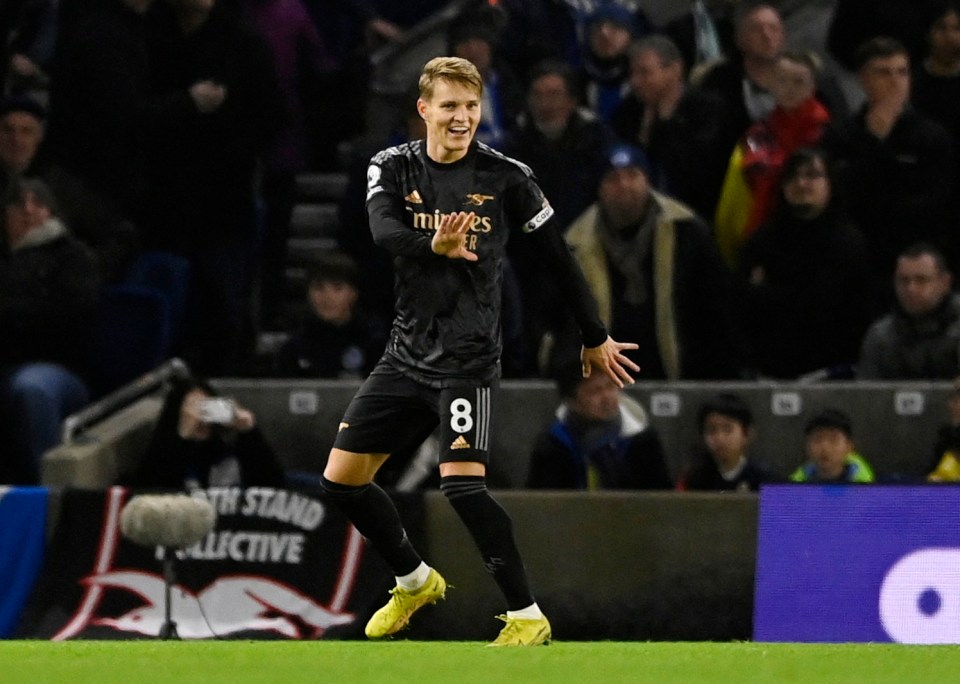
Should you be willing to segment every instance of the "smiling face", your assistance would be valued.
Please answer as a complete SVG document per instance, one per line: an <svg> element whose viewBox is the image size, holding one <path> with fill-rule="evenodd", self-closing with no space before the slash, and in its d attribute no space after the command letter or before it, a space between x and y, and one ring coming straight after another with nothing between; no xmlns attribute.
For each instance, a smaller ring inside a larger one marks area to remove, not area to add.
<svg viewBox="0 0 960 684"><path fill-rule="evenodd" d="M479 124L481 116L481 93L461 82L440 77L433 85L432 93L420 98L417 103L417 108L426 125L427 155L435 161L446 163L456 161L465 156Z"/></svg>

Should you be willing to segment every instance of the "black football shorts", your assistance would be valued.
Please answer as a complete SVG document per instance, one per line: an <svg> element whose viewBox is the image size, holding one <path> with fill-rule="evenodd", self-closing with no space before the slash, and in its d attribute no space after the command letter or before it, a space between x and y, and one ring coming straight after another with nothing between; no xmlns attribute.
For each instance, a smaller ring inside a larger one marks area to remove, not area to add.
<svg viewBox="0 0 960 684"><path fill-rule="evenodd" d="M497 384L434 388L409 378L388 362L381 361L364 382L346 409L334 444L335 448L355 453L388 454L415 448L439 425L440 462L470 461L487 464L489 459L492 401Z"/></svg>

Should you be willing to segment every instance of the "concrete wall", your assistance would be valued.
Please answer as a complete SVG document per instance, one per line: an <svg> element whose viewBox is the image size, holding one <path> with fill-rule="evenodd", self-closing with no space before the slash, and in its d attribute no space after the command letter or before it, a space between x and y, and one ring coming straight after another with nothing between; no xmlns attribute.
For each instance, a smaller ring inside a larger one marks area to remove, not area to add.
<svg viewBox="0 0 960 684"><path fill-rule="evenodd" d="M67 486L96 489L114 484L119 476L132 470L146 447L163 403L162 397L152 395L143 398L119 411L80 435L70 444L60 445L45 454L41 466L41 484L50 487L63 487Z"/></svg>
<svg viewBox="0 0 960 684"><path fill-rule="evenodd" d="M888 479L914 480L922 477L931 463L938 426L946 419L946 400L951 390L950 383L830 383L815 385L744 383L647 383L629 388L629 393L645 407L664 444L670 469L675 477L688 462L699 441L696 413L702 399L721 391L733 391L743 396L755 412L757 435L751 453L776 474L786 476L803 460L803 426L810 415L827 406L842 408L852 415L857 446L880 474ZM321 472L344 410L359 385L354 381L220 380L215 383L224 394L235 397L255 412L260 426L288 469L313 473ZM115 483L118 472L129 471L142 451L159 410L159 398L149 396L82 434L75 444L58 447L44 457L43 484L57 486L103 487ZM495 406L490 477L491 487L520 488L525 481L533 439L552 420L559 400L551 383L536 381L505 381Z"/></svg>
<svg viewBox="0 0 960 684"><path fill-rule="evenodd" d="M320 471L332 445L343 412L360 383L352 381L220 380L215 383L221 392L235 397L260 416L260 424L288 468L304 471ZM503 383L497 399L491 432L494 458L490 468L490 481L494 486L517 487L525 481L530 448L540 429L552 420L559 399L552 383L540 381L508 381Z"/></svg>
<svg viewBox="0 0 960 684"><path fill-rule="evenodd" d="M848 412L852 417L855 440L861 452L883 476L909 479L921 477L925 473L932 455L938 425L946 419L946 399L951 389L948 383L860 383L850 382L812 385L740 383L717 385L690 383L642 387L634 391L651 415L651 420L661 434L674 468L686 461L699 440L696 416L700 401L718 391L732 391L744 397L751 406L755 417L757 434L752 450L757 459L776 473L786 475L803 460L803 427L811 415L826 407L836 407Z"/></svg>
<svg viewBox="0 0 960 684"><path fill-rule="evenodd" d="M890 383L827 383L813 385L750 383L643 383L630 388L628 392L642 403L663 441L671 470L675 476L689 459L699 439L696 415L701 400L719 391L733 391L744 397L754 411L758 433L752 450L757 459L779 474L786 475L802 461L804 423L817 410L831 405L848 411L853 419L855 438L864 456L883 474L906 478L922 477L931 459L938 425L946 419L946 398L951 390L949 383L912 382ZM356 382L323 381L223 380L216 383L223 393L235 396L259 415L261 426L289 469L321 471L343 411L358 386ZM537 433L552 420L559 399L551 383L539 381L505 381L495 407L490 481L496 487L520 487L525 480L530 448Z"/></svg>
<svg viewBox="0 0 960 684"><path fill-rule="evenodd" d="M497 497L511 515L536 598L552 622L556 639L722 640L751 638L757 521L757 496L748 494L648 493L574 493L496 492ZM427 560L441 571L453 587L444 600L411 626L409 637L463 640L492 639L502 625L493 617L505 610L502 598L493 581L483 569L478 553L451 507L439 493L430 491L427 495L427 538L422 549Z"/></svg>
<svg viewBox="0 0 960 684"><path fill-rule="evenodd" d="M752 494L674 493L653 492L615 493L498 491L494 494L510 514L537 601L550 618L557 640L741 640L751 638L757 526L758 497ZM441 571L451 586L444 602L424 609L401 638L457 640L491 640L503 625L494 618L505 611L503 599L491 577L485 573L478 553L453 509L438 491L407 495L424 497L424 507L404 505L400 509L424 515L421 520L407 519L414 543L427 561ZM50 537L59 520L60 491L51 490ZM385 584L382 596L370 596L370 612L388 598Z"/></svg>

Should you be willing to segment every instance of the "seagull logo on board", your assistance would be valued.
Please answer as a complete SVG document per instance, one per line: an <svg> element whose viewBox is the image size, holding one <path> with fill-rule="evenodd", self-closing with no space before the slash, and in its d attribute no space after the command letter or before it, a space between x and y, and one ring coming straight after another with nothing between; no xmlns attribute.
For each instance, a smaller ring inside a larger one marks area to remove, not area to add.
<svg viewBox="0 0 960 684"><path fill-rule="evenodd" d="M178 584L173 586L171 593L171 614L177 617L178 636L184 639L205 639L239 632L260 631L272 632L292 639L315 638L331 627L348 624L355 619L355 614L319 604L292 587L267 577L240 574L218 578L200 591L193 591ZM128 592L140 598L142 604L118 616L93 618L91 625L109 627L120 632L137 633L153 636L158 634L165 619L165 583L159 575L147 572L118 570L89 576L83 581L88 587L109 588Z"/></svg>
<svg viewBox="0 0 960 684"><path fill-rule="evenodd" d="M229 567L206 566L201 574L197 565L196 583L189 585L173 582L169 586L162 575L145 567L121 548L120 514L128 491L122 487L112 487L107 492L98 548L91 571L78 579L84 593L51 640L60 641L106 628L121 633L157 636L171 618L176 620L177 635L182 639L203 639L259 632L295 639L318 639L329 629L352 623L358 616L348 609L362 566L364 539L357 530L348 524L342 548L323 549L335 565L330 599L323 603L310 594L313 590L297 584L295 579L279 576L274 567L264 568L261 561L236 559ZM235 555L239 544L240 552L257 534L222 528L208 537L208 542L219 535L225 553ZM263 554L273 553L274 544L264 541ZM176 555L190 559L191 550L181 550ZM246 563L253 563L250 573L241 569Z"/></svg>

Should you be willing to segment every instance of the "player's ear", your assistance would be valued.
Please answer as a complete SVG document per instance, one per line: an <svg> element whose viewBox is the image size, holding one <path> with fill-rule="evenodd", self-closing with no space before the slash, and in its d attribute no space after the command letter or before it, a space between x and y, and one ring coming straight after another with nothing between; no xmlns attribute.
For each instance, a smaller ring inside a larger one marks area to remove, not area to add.
<svg viewBox="0 0 960 684"><path fill-rule="evenodd" d="M426 120L426 115L427 105L422 98L418 98L416 105L418 113L422 119Z"/></svg>

